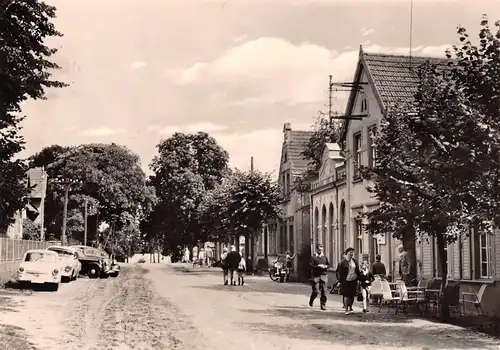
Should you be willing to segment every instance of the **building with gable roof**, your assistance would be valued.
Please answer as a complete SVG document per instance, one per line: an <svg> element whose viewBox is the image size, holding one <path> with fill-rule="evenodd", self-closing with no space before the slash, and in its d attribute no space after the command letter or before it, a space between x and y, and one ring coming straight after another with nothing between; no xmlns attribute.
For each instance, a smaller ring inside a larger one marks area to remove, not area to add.
<svg viewBox="0 0 500 350"><path fill-rule="evenodd" d="M278 182L282 190L284 199L281 207L283 214L283 218L278 222L265 224L263 230L258 248L258 258L263 259L268 264L279 255L289 250L292 256L295 252L304 249L309 249L310 243L310 227L309 212L302 210L305 207L309 208L309 194L301 192L294 188L294 183L298 176L307 170L309 161L302 156L302 151L314 132L308 131L292 130L291 123L285 123L283 129L283 142L280 162ZM294 260L294 275L297 276L297 272L304 269L299 267L299 257Z"/></svg>
<svg viewBox="0 0 500 350"><path fill-rule="evenodd" d="M335 261L341 258L338 254L347 246L355 247L359 260L372 261L376 254L380 254L389 274L398 276L398 254L396 249L399 244L403 243L414 262L414 274L419 277L440 279L440 267L444 262L447 266L449 280L459 280L461 291L478 292L482 285L487 285L483 297L483 310L488 310L500 316L500 305L495 296L500 290L494 281L500 281L500 231L496 230L494 235L482 235L472 232L470 237L463 237L457 242L447 247L447 261L440 262L435 241L431 239L427 242L417 243L413 240L406 242L400 242L391 237L390 231L383 237L372 237L363 229L367 222L358 215L373 210L379 204L366 189L370 182L359 177L358 165L373 166L377 160L376 149L371 135L389 109L411 102L418 89L418 67L428 61L442 69L448 69L448 59L365 53L360 46L359 58L353 81L363 89L352 89L348 101L345 116L367 115L360 120L347 120L342 124L340 141L345 163L337 159L337 148L325 145L324 166L325 170L321 172L317 181L312 184L311 200L313 213L312 222L312 242L323 240L328 253Z"/></svg>
<svg viewBox="0 0 500 350"><path fill-rule="evenodd" d="M27 175L27 184L31 191L28 201L25 208L15 214L15 220L7 229L6 236L13 239L22 239L23 235L23 221L27 218L29 219L42 228L44 227L44 206L47 187L47 172L42 168L33 168L28 170Z"/></svg>

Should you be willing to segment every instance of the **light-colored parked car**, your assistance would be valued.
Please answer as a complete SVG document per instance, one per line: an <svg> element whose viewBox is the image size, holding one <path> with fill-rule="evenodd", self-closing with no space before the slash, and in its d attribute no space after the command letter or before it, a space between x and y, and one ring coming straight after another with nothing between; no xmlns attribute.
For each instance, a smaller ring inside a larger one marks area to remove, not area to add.
<svg viewBox="0 0 500 350"><path fill-rule="evenodd" d="M25 253L22 262L19 268L17 278L20 283L42 284L46 284L50 286L52 290L57 291L61 282L60 263L58 255L56 252L45 250L30 250Z"/></svg>
<svg viewBox="0 0 500 350"><path fill-rule="evenodd" d="M47 250L56 252L58 254L60 262L60 268L62 280L63 282L68 281L68 282L77 279L80 273L82 265L78 259L79 255L76 248L69 247L63 246L51 246L47 248Z"/></svg>

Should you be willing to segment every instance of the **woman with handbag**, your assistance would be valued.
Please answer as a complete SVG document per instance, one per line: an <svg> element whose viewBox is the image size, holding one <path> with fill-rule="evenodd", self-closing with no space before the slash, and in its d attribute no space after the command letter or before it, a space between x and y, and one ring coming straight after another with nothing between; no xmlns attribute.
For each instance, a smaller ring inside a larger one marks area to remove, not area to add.
<svg viewBox="0 0 500 350"><path fill-rule="evenodd" d="M374 281L374 277L370 271L367 262L363 261L360 268L359 280L360 282L360 293L358 296L358 301L363 301L363 312L365 313L369 312L368 307L368 298L370 291L372 282Z"/></svg>
<svg viewBox="0 0 500 350"><path fill-rule="evenodd" d="M344 301L345 313L347 315L354 313L352 307L355 299L357 295L358 287L358 282L360 274L359 266L357 261L353 258L354 252L354 248L350 247L351 248L346 249L344 259L339 263L338 270L338 275L342 288L342 293Z"/></svg>

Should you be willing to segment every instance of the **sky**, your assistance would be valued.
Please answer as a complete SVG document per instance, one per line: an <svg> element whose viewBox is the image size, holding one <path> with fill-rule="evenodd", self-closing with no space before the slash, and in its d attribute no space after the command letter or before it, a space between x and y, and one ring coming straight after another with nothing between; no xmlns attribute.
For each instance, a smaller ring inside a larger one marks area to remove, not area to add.
<svg viewBox="0 0 500 350"><path fill-rule="evenodd" d="M253 155L255 168L265 172L272 172L279 168L280 154L283 142L283 123L290 122L293 130L310 130L320 110L327 111L329 73L337 83L353 80L360 44L366 52L397 53L408 54L410 46L410 0L87 0L83 1L45 0L57 8L56 26L65 36L46 41L49 45L60 49L53 59L63 68L53 76L70 84L67 88L47 91L47 100L29 101L22 107L26 117L22 131L27 143L22 156L28 156L51 144L71 145L113 142L124 145L140 156L143 169L147 172L158 143L176 132L208 131L229 152L231 166L247 171ZM412 52L416 55L443 56L446 49L457 42L456 26L461 24L476 37L482 14L488 14L492 22L500 18L500 0L413 0ZM333 99L334 109L342 113L345 107L345 95L336 92Z"/></svg>

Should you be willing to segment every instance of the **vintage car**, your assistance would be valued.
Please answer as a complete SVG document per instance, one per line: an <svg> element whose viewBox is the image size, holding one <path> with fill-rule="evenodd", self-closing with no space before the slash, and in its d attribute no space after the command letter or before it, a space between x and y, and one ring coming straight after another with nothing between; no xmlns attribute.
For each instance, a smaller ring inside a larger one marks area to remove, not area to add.
<svg viewBox="0 0 500 350"><path fill-rule="evenodd" d="M109 276L110 267L106 262L101 250L97 248L79 245L71 246L71 247L79 250L79 260L82 266L81 269L81 274L87 275L90 278L108 278Z"/></svg>
<svg viewBox="0 0 500 350"><path fill-rule="evenodd" d="M52 291L57 291L61 282L60 262L58 254L56 252L47 250L28 250L25 254L17 273L17 279L20 283L43 284L51 287Z"/></svg>
<svg viewBox="0 0 500 350"><path fill-rule="evenodd" d="M80 273L82 264L78 261L79 256L76 248L69 247L63 246L51 246L47 248L47 250L56 252L58 254L60 262L60 270L61 274L62 282L68 282L76 279Z"/></svg>

